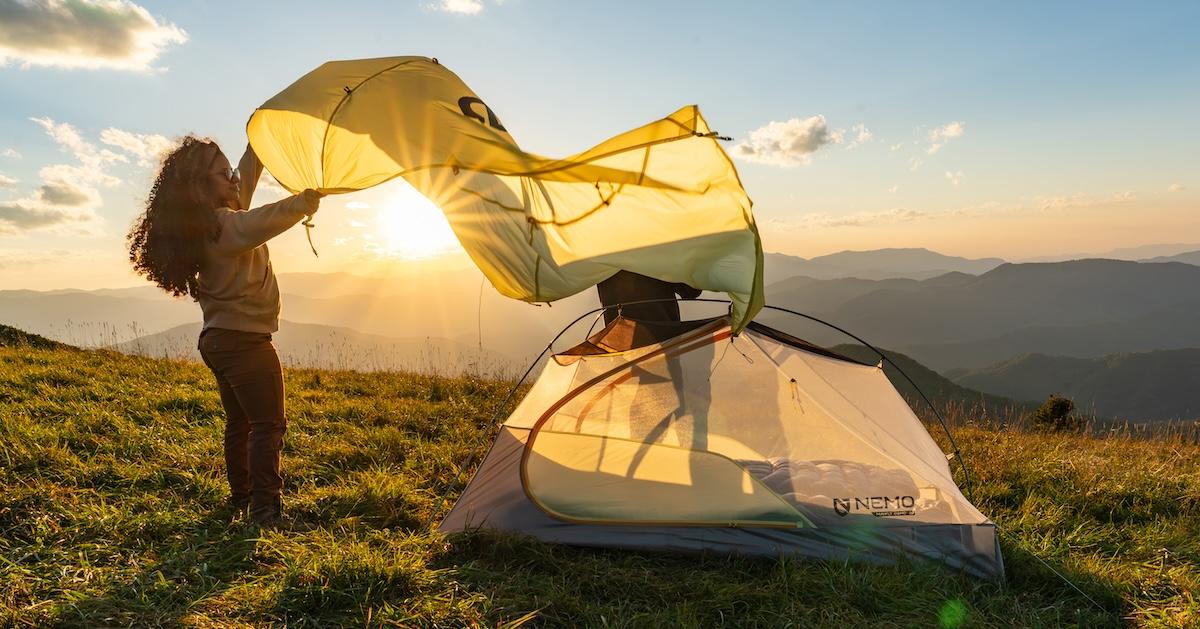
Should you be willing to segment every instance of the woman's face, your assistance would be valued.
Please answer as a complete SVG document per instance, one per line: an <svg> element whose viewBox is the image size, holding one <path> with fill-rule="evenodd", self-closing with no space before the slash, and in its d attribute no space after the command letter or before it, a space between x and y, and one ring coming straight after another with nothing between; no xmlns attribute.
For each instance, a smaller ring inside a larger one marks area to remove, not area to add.
<svg viewBox="0 0 1200 629"><path fill-rule="evenodd" d="M220 150L216 148L216 154L210 165L206 180L206 184L210 199L214 202L214 207L229 207L233 209L239 209L239 186L238 171L232 168L228 159Z"/></svg>

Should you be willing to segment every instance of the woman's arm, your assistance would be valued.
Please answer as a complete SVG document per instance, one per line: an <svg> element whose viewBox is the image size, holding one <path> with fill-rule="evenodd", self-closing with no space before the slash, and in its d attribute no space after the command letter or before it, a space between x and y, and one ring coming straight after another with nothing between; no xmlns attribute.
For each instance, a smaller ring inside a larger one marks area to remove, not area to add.
<svg viewBox="0 0 1200 629"><path fill-rule="evenodd" d="M239 162L238 169L240 182L239 189L239 197L240 209L244 210L249 208L255 190L263 169L263 165L258 159L251 146L247 144L245 151Z"/></svg>
<svg viewBox="0 0 1200 629"><path fill-rule="evenodd" d="M306 190L301 193L279 201L246 211L233 211L225 210L221 215L221 233L215 245L218 249L231 254L235 254L250 250L264 243L299 222L304 216L314 214L318 208L321 195L313 190Z"/></svg>

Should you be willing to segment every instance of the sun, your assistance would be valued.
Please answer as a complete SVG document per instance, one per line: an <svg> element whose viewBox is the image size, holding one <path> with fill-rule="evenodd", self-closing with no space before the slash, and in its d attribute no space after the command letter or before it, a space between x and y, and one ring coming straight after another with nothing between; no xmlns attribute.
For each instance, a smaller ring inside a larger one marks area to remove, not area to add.
<svg viewBox="0 0 1200 629"><path fill-rule="evenodd" d="M459 250L460 246L443 212L435 205L406 182L398 180L393 193L378 212L376 220L386 255L407 259L424 259Z"/></svg>

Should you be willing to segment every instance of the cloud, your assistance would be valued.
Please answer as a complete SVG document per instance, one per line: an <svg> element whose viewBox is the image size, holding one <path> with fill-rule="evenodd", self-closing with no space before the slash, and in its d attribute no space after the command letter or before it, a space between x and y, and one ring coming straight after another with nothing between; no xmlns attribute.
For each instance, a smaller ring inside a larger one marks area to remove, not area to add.
<svg viewBox="0 0 1200 629"><path fill-rule="evenodd" d="M98 204L94 191L74 185L68 182L59 181L47 183L41 186L35 194L38 201L47 205L65 207L77 207L92 204Z"/></svg>
<svg viewBox="0 0 1200 629"><path fill-rule="evenodd" d="M173 142L164 136L156 134L137 134L110 127L101 131L100 140L105 144L116 147L136 157L138 166L145 167L154 167L160 162L164 154L173 147Z"/></svg>
<svg viewBox="0 0 1200 629"><path fill-rule="evenodd" d="M784 122L773 121L751 132L749 139L734 146L733 154L737 157L753 162L789 167L808 164L812 154L824 146L833 143L840 143L844 137L842 131L832 131L828 128L824 116L818 115L802 120L796 117Z"/></svg>
<svg viewBox="0 0 1200 629"><path fill-rule="evenodd" d="M352 201L345 204L345 208L352 210L365 209L369 209L371 206L367 203L360 201Z"/></svg>
<svg viewBox="0 0 1200 629"><path fill-rule="evenodd" d="M853 133L853 138L846 148L849 149L871 141L873 137L872 132L866 127L864 123L858 123L851 128L851 132Z"/></svg>
<svg viewBox="0 0 1200 629"><path fill-rule="evenodd" d="M57 250L35 251L24 250L20 251L0 251L0 269L26 268L53 262L58 262L66 259L82 257L79 252L64 250Z"/></svg>
<svg viewBox="0 0 1200 629"><path fill-rule="evenodd" d="M927 154L935 154L951 139L961 137L965 131L965 124L960 121L955 121L933 130L929 134L929 140L931 144L927 150Z"/></svg>
<svg viewBox="0 0 1200 629"><path fill-rule="evenodd" d="M482 0L441 0L431 6L433 9L449 13L469 15L474 15L480 13L484 8Z"/></svg>
<svg viewBox="0 0 1200 629"><path fill-rule="evenodd" d="M899 186L898 185L894 185L887 189L889 193L894 193L898 191L899 190Z"/></svg>
<svg viewBox="0 0 1200 629"><path fill-rule="evenodd" d="M0 188L9 188L14 187L20 180L0 174Z"/></svg>
<svg viewBox="0 0 1200 629"><path fill-rule="evenodd" d="M0 151L0 157L10 158L17 159L21 159L22 155L14 149L10 148L6 148Z"/></svg>
<svg viewBox="0 0 1200 629"><path fill-rule="evenodd" d="M1033 202L1043 211L1054 211L1075 208L1095 206L1097 203L1091 196L1081 193L1077 193L1070 195L1058 195L1047 197L1034 197Z"/></svg>
<svg viewBox="0 0 1200 629"><path fill-rule="evenodd" d="M964 173L960 170L956 172L949 171L945 171L945 177L952 185L957 186L964 177Z"/></svg>
<svg viewBox="0 0 1200 629"><path fill-rule="evenodd" d="M905 143L901 142L891 145L889 148L890 151L893 152L903 147Z"/></svg>
<svg viewBox="0 0 1200 629"><path fill-rule="evenodd" d="M55 207L25 200L18 200L13 202L0 203L0 235L18 235L31 230L57 229L71 231L78 234L95 234L94 228L101 220L91 208L73 208Z"/></svg>
<svg viewBox="0 0 1200 629"><path fill-rule="evenodd" d="M128 0L51 0L11 1L0 2L0 66L17 61L22 67L41 66L71 68L146 71L154 70L152 64L170 45L187 42L187 34L175 25L157 20L144 8Z"/></svg>
<svg viewBox="0 0 1200 629"><path fill-rule="evenodd" d="M1184 185L1180 183L1172 183L1168 188L1168 192L1178 192L1182 191L1186 189Z"/></svg>
<svg viewBox="0 0 1200 629"><path fill-rule="evenodd" d="M920 159L916 157L911 157L909 160L910 170L915 172L924 164L924 160Z"/></svg>
<svg viewBox="0 0 1200 629"><path fill-rule="evenodd" d="M1106 198L1099 198L1083 193L1077 193L1069 195L1059 195L1047 197L1035 197L1033 201L1036 207L1042 211L1058 211L1070 209L1081 209L1107 205L1117 204L1137 199L1137 194L1133 191L1121 191L1113 194Z"/></svg>
<svg viewBox="0 0 1200 629"><path fill-rule="evenodd" d="M787 229L799 229L859 227L875 224L889 224L910 222L935 216L931 213L900 207L876 212L863 212L847 215L838 216L820 213L806 215L795 221L772 221L776 224Z"/></svg>
<svg viewBox="0 0 1200 629"><path fill-rule="evenodd" d="M62 150L71 154L78 163L49 165L39 169L40 185L25 197L0 203L0 235L20 235L33 230L53 230L75 234L95 235L102 221L95 211L101 204L102 200L94 185L114 186L120 183L119 179L106 173L105 168L113 163L130 161L125 156L97 147L83 138L76 128L66 123L58 123L49 118L32 118Z"/></svg>
<svg viewBox="0 0 1200 629"><path fill-rule="evenodd" d="M119 185L120 180L104 172L105 165L116 162L129 162L126 157L105 149L99 149L94 145L84 140L76 128L66 123L57 123L49 118L30 118L34 122L43 127L60 148L72 154L80 163L76 165L54 165L43 168L38 174L45 180L70 181L77 183L93 183L109 186Z"/></svg>

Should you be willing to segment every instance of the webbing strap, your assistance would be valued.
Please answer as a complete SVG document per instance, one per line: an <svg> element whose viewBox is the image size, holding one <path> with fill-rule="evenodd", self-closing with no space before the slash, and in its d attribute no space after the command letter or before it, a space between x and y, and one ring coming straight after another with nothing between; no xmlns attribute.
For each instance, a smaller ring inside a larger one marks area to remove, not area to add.
<svg viewBox="0 0 1200 629"><path fill-rule="evenodd" d="M306 231L306 236L311 249L315 257L320 257L313 243L311 232L315 225L312 221L312 215L307 215L302 223L305 227Z"/></svg>

